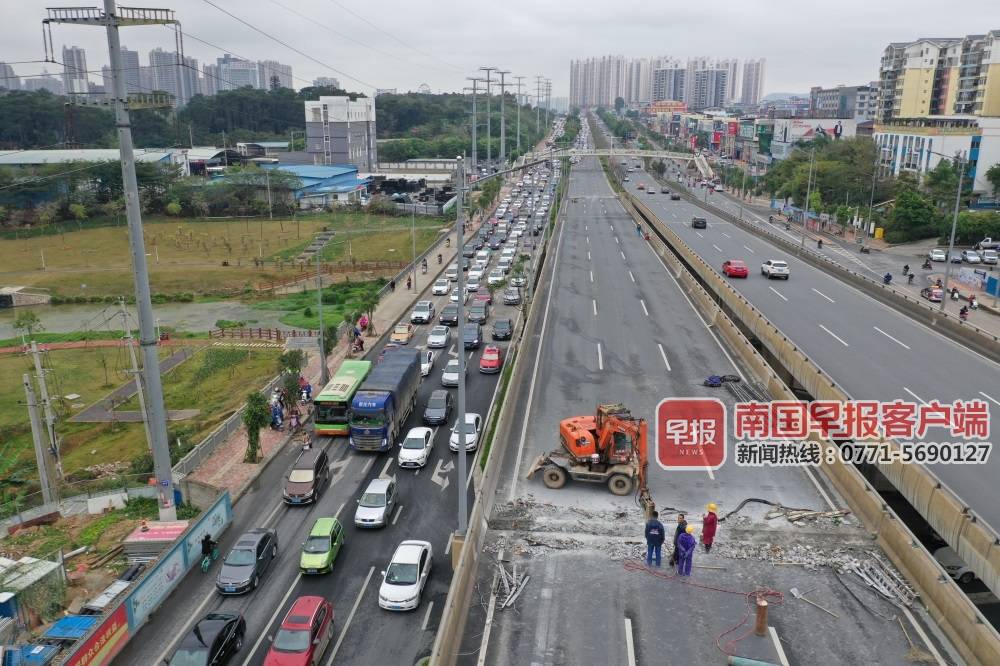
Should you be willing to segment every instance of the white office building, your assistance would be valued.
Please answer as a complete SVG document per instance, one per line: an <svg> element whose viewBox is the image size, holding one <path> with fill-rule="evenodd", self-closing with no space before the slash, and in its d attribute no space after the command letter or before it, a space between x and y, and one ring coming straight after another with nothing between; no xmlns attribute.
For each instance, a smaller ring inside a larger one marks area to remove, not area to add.
<svg viewBox="0 0 1000 666"><path fill-rule="evenodd" d="M377 167L375 102L373 98L359 98L353 101L347 96L321 96L317 101L305 101L306 141L306 150L313 155L314 163L325 165L354 165L362 172L372 172Z"/></svg>
<svg viewBox="0 0 1000 666"><path fill-rule="evenodd" d="M66 94L85 94L90 92L87 70L86 54L84 49L76 46L66 47L65 45L62 49L62 61L64 65L63 80L63 87Z"/></svg>

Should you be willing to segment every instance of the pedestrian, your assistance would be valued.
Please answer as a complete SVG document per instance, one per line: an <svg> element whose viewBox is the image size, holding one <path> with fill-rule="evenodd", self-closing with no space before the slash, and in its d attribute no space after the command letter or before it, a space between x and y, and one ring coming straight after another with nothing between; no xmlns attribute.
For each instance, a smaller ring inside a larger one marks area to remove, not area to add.
<svg viewBox="0 0 1000 666"><path fill-rule="evenodd" d="M706 553L710 551L713 543L717 528L718 518L716 512L718 507L714 502L707 505L708 514L703 515L703 522L702 541Z"/></svg>
<svg viewBox="0 0 1000 666"><path fill-rule="evenodd" d="M686 531L687 523L684 514L678 514L677 519L677 523L673 540L673 548L669 563L672 567L677 563L678 549L678 537Z"/></svg>
<svg viewBox="0 0 1000 666"><path fill-rule="evenodd" d="M694 525L687 525L684 532L678 538L677 552L678 550L677 565L678 574L682 576L690 576L692 567L693 557L697 542L693 534L695 530Z"/></svg>
<svg viewBox="0 0 1000 666"><path fill-rule="evenodd" d="M663 525L658 519L658 512L653 511L652 516L647 522L645 526L645 537L647 545L646 566L651 566L655 555L656 568L661 566L661 549L665 539L665 530Z"/></svg>
<svg viewBox="0 0 1000 666"><path fill-rule="evenodd" d="M410 290L412 285L412 278L409 276L408 275L406 286L407 290Z"/></svg>
<svg viewBox="0 0 1000 666"><path fill-rule="evenodd" d="M395 290L395 280L393 279L391 280L390 281L390 290L394 292Z"/></svg>

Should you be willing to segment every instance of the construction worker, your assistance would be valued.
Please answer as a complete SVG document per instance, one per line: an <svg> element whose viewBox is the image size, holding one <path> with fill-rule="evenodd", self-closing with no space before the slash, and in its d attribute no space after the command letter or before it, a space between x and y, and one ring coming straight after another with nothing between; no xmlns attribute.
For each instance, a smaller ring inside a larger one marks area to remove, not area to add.
<svg viewBox="0 0 1000 666"><path fill-rule="evenodd" d="M680 535L684 533L687 527L686 519L684 514L678 514L677 519L677 523L673 540L673 550L669 562L670 566L673 566L677 564L678 549L678 539Z"/></svg>
<svg viewBox="0 0 1000 666"><path fill-rule="evenodd" d="M684 532L678 537L677 544L677 568L679 576L690 576L691 572L694 552L696 548L697 542L694 536L695 528L693 525L687 525Z"/></svg>
<svg viewBox="0 0 1000 666"><path fill-rule="evenodd" d="M655 555L656 568L661 566L661 549L665 539L665 529L662 523L658 519L658 512L653 511L652 516L647 522L645 526L645 536L647 547L646 563L647 567L651 566Z"/></svg>
<svg viewBox="0 0 1000 666"><path fill-rule="evenodd" d="M703 515L703 523L702 542L706 552L710 552L714 539L717 527L718 519L716 512L718 506L714 503L709 503L707 506L708 513Z"/></svg>

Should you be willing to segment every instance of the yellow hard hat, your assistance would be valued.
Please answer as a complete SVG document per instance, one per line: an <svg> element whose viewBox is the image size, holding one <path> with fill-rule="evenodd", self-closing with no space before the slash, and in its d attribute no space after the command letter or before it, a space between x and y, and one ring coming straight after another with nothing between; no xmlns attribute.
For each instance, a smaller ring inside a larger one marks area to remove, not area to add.
<svg viewBox="0 0 1000 666"><path fill-rule="evenodd" d="M717 511L717 505L714 503L709 503L707 506L707 510L711 512L713 512Z"/></svg>
<svg viewBox="0 0 1000 666"><path fill-rule="evenodd" d="M693 534L695 530L695 526L693 525L687 525L686 529L686 533Z"/></svg>

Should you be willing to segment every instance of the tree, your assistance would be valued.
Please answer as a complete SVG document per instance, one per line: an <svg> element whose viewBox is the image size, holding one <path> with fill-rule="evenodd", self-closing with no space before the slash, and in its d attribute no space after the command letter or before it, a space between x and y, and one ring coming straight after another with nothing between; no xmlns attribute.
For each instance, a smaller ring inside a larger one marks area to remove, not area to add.
<svg viewBox="0 0 1000 666"><path fill-rule="evenodd" d="M654 160L651 165L653 170L658 177L662 179L664 176L666 169L666 164L661 160Z"/></svg>
<svg viewBox="0 0 1000 666"><path fill-rule="evenodd" d="M903 186L897 194L893 209L886 222L886 239L893 243L902 242L935 236L937 232L941 217L930 199L914 188Z"/></svg>
<svg viewBox="0 0 1000 666"><path fill-rule="evenodd" d="M306 359L305 353L300 349L295 349L284 353L280 356L277 363L279 373L293 374L297 378L300 372L301 368L305 365Z"/></svg>
<svg viewBox="0 0 1000 666"><path fill-rule="evenodd" d="M44 331L44 326L38 316L31 310L26 310L18 315L14 320L12 324L13 328L29 336L36 332Z"/></svg>
<svg viewBox="0 0 1000 666"><path fill-rule="evenodd" d="M376 330L374 324L374 311L377 307L380 300L380 296L378 290L370 290L362 295L359 303L363 311L368 315L368 322L367 333L370 337L376 335Z"/></svg>
<svg viewBox="0 0 1000 666"><path fill-rule="evenodd" d="M616 113L620 114L625 105L625 100L621 97L616 97L614 104L615 109Z"/></svg>
<svg viewBox="0 0 1000 666"><path fill-rule="evenodd" d="M952 161L941 159L935 167L927 173L924 179L924 189L936 206L940 209L947 209L953 207L958 185L958 171Z"/></svg>
<svg viewBox="0 0 1000 666"><path fill-rule="evenodd" d="M179 216L182 211L182 205L177 201L175 200L168 203L166 207L166 214L173 216Z"/></svg>
<svg viewBox="0 0 1000 666"><path fill-rule="evenodd" d="M324 358L329 355L336 346L338 342L339 334L339 327L336 325L327 325L323 333L323 348Z"/></svg>
<svg viewBox="0 0 1000 666"><path fill-rule="evenodd" d="M74 203L69 205L69 210L75 220L82 221L88 218L88 215L86 206L80 203Z"/></svg>
<svg viewBox="0 0 1000 666"><path fill-rule="evenodd" d="M242 417L242 421L247 430L248 443L244 459L248 463L258 463L260 456L260 430L270 422L270 410L266 399L263 394L258 391L248 393Z"/></svg>
<svg viewBox="0 0 1000 666"><path fill-rule="evenodd" d="M1000 163L996 163L987 170L985 176L992 186L994 196L1000 196Z"/></svg>

